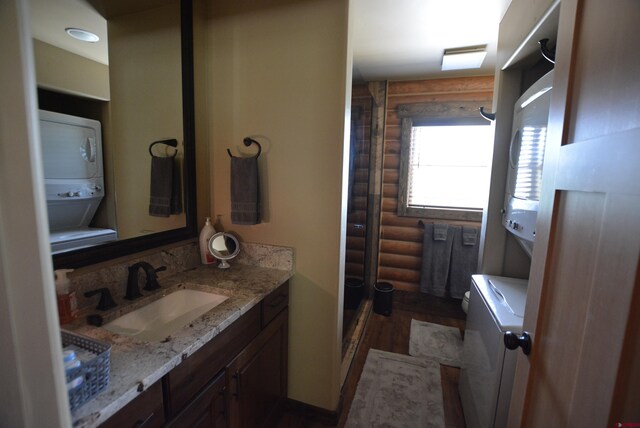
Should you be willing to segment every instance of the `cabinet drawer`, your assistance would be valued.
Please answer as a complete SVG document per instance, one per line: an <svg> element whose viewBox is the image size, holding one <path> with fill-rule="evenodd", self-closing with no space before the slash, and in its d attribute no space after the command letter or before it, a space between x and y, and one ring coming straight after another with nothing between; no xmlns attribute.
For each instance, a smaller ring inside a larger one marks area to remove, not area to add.
<svg viewBox="0 0 640 428"><path fill-rule="evenodd" d="M102 428L128 428L139 427L150 428L161 427L165 423L163 404L163 395L161 383L162 382L158 381L116 413L100 426Z"/></svg>
<svg viewBox="0 0 640 428"><path fill-rule="evenodd" d="M171 419L177 415L214 377L231 360L260 332L260 306L256 305L241 317L166 375L163 379L166 395L168 413L167 417Z"/></svg>
<svg viewBox="0 0 640 428"><path fill-rule="evenodd" d="M284 309L288 306L289 300L289 282L287 281L267 296L264 299L262 303L262 329L270 322Z"/></svg>

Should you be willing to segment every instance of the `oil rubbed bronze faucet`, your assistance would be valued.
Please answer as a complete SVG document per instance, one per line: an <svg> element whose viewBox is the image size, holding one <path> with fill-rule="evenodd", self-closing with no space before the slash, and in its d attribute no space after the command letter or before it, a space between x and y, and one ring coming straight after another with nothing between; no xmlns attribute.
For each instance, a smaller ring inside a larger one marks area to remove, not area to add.
<svg viewBox="0 0 640 428"><path fill-rule="evenodd" d="M166 266L162 266L156 269L153 266L146 262L139 262L132 265L128 269L129 271L127 283L126 293L124 298L128 300L133 300L142 296L139 289L138 278L138 271L141 267L144 270L146 278L146 283L143 289L147 291L152 291L160 288L157 279L157 272L166 270Z"/></svg>
<svg viewBox="0 0 640 428"><path fill-rule="evenodd" d="M117 306L117 305L113 300L111 296L110 292L108 288L101 288L86 292L84 294L85 297L91 297L97 294L100 294L100 299L96 309L104 311L111 309Z"/></svg>

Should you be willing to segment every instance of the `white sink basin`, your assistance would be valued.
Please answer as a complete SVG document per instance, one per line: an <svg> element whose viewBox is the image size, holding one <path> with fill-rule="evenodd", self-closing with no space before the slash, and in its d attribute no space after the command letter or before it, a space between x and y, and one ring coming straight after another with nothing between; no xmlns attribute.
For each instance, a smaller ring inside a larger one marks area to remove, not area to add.
<svg viewBox="0 0 640 428"><path fill-rule="evenodd" d="M164 339L228 299L227 296L187 289L183 289L172 293L141 308L120 317L109 323L105 324L103 328L115 333L128 336L145 341L160 341Z"/></svg>

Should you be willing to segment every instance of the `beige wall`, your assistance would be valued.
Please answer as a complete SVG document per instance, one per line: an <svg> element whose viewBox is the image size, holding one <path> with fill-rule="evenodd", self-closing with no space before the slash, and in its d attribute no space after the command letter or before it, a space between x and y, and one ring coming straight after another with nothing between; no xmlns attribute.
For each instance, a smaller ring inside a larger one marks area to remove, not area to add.
<svg viewBox="0 0 640 428"><path fill-rule="evenodd" d="M221 215L225 230L235 232L246 241L295 247L296 273L291 282L289 374L289 398L334 411L338 403L342 312L342 288L345 216L343 192L344 174L345 125L347 127L351 80L347 43L347 0L321 0L262 2L252 9L248 0L231 6L209 1L207 29L208 80L206 88L197 87L196 92L206 89L208 100L204 120L208 125L211 172L211 215ZM237 226L230 223L229 169L231 163L225 149L230 148L234 154L250 152L242 144L242 139L250 134L264 144L259 163L265 221L257 226Z"/></svg>
<svg viewBox="0 0 640 428"><path fill-rule="evenodd" d="M148 215L151 159L147 149L153 141L174 138L179 142L178 159L182 158L183 148L180 24L179 2L147 11L112 18L108 21L111 83L110 126L105 132L105 137L113 147L118 232L121 240L143 234L183 227L186 222L184 214L171 216L167 218L153 217Z"/></svg>
<svg viewBox="0 0 640 428"><path fill-rule="evenodd" d="M34 38L33 42L36 70L36 77L38 86L64 93L106 101L110 100L109 71L108 66L72 53L41 41Z"/></svg>
<svg viewBox="0 0 640 428"><path fill-rule="evenodd" d="M0 1L0 92L2 96L0 100L0 380L0 427L71 427L63 365L51 261L48 239L48 230L37 109L35 69L26 1Z"/></svg>

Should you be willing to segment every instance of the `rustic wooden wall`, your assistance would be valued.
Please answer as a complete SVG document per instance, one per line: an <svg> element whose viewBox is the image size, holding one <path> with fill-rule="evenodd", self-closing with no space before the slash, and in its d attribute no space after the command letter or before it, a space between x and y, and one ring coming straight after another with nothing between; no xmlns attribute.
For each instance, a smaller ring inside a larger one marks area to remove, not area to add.
<svg viewBox="0 0 640 428"><path fill-rule="evenodd" d="M348 207L345 275L364 279L365 241L366 236L368 184L369 170L369 156L371 128L372 97L366 84L353 85L352 92L352 121L355 125L352 129L355 133L355 139L354 143L356 150L352 152L354 169L350 172L350 178L353 182L353 187L349 199Z"/></svg>
<svg viewBox="0 0 640 428"><path fill-rule="evenodd" d="M435 79L431 80L388 82L387 106L384 148L383 185L378 281L387 281L393 284L396 289L408 291L419 291L423 231L418 218L402 217L397 216L398 181L400 158L401 121L397 114L397 105L430 102L436 103L441 102L478 101L485 106L487 111L491 111L494 76L483 76L479 77ZM480 223L459 222L434 219L424 219L428 222L445 222L451 224L473 224L479 227Z"/></svg>

